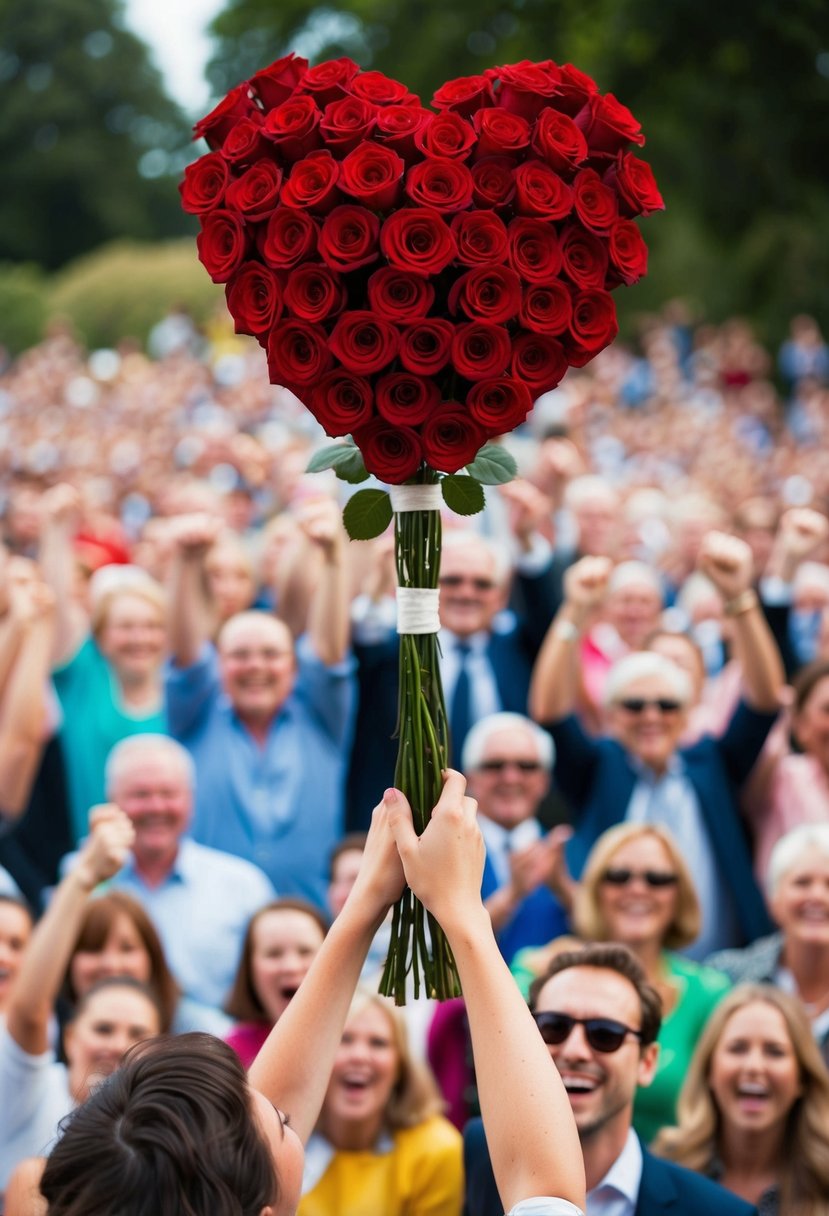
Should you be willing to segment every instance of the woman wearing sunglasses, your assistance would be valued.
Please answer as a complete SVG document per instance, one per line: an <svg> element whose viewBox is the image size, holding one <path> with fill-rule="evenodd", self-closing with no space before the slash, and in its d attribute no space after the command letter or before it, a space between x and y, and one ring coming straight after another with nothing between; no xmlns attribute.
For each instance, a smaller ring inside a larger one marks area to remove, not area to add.
<svg viewBox="0 0 829 1216"><path fill-rule="evenodd" d="M657 1153L719 1181L727 1189L757 1205L761 1216L824 1216L829 1209L829 1079L800 1006L792 999L769 985L737 986L716 1009L699 1043L680 1097L678 1126L665 1131L654 1146Z"/></svg>
<svg viewBox="0 0 829 1216"><path fill-rule="evenodd" d="M610 670L605 689L609 734L599 738L589 736L575 714L580 675L578 639L605 600L611 569L608 559L588 556L569 568L565 577L565 602L548 631L533 676L530 702L533 716L550 730L557 748L556 781L575 812L576 832L568 847L568 862L578 878L591 847L604 829L623 821L661 823L671 828L694 874L702 911L702 927L692 952L699 959L716 949L752 940L769 929L766 907L754 878L749 848L740 818L738 795L774 722L783 683L783 665L751 584L753 573L751 550L740 539L717 532L707 534L700 547L700 567L721 593L734 629L734 645L743 673L743 696L722 737L704 736L691 746L681 746L692 690L688 676L664 656L643 651L623 658Z"/></svg>
<svg viewBox="0 0 829 1216"><path fill-rule="evenodd" d="M660 1050L653 1080L649 1086L638 1090L634 1106L634 1128L646 1144L675 1119L677 1097L698 1039L711 1011L731 986L724 974L677 954L694 940L701 924L699 903L691 875L671 833L660 825L622 824L603 833L589 854L581 883L574 890L572 921L583 941L625 944L638 959L649 982L661 996L663 1017L658 1039ZM547 966L559 943L554 942L542 951L528 951L518 956L512 970L524 987Z"/></svg>

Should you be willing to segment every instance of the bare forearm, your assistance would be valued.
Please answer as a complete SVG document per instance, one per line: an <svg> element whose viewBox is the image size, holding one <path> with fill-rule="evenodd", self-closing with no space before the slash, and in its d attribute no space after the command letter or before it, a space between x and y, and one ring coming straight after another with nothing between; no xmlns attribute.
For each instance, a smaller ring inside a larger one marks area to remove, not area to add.
<svg viewBox="0 0 829 1216"><path fill-rule="evenodd" d="M533 670L529 700L531 715L539 722L555 721L574 712L579 690L579 647L583 616L577 608L565 604L555 618L547 632Z"/></svg>
<svg viewBox="0 0 829 1216"><path fill-rule="evenodd" d="M24 635L19 655L0 703L0 784L2 812L15 817L24 810L43 748L46 713L45 693L53 644L54 627L51 619L40 619L29 624Z"/></svg>
<svg viewBox="0 0 829 1216"><path fill-rule="evenodd" d="M73 527L50 521L44 527L40 541L39 564L43 578L54 594L55 600L55 626L52 657L53 665L58 666L65 662L75 653L89 628L89 621L84 611L75 598L75 566L73 544Z"/></svg>
<svg viewBox="0 0 829 1216"><path fill-rule="evenodd" d="M213 625L213 615L205 578L202 560L196 556L176 554L171 565L169 584L168 642L173 659L178 667L185 668L195 663L204 644L211 636Z"/></svg>
<svg viewBox="0 0 829 1216"><path fill-rule="evenodd" d="M785 683L785 674L779 650L758 602L750 607L734 616L734 651L740 665L746 700L754 709L765 712L772 712L779 707L781 693Z"/></svg>
<svg viewBox="0 0 829 1216"><path fill-rule="evenodd" d="M25 623L8 612L0 623L0 699L5 695L6 686L23 642L26 627Z"/></svg>
<svg viewBox="0 0 829 1216"><path fill-rule="evenodd" d="M315 653L329 667L342 661L347 653L350 635L350 584L347 561L344 546L338 545L331 553L325 555L319 578L311 600L308 618L308 634Z"/></svg>

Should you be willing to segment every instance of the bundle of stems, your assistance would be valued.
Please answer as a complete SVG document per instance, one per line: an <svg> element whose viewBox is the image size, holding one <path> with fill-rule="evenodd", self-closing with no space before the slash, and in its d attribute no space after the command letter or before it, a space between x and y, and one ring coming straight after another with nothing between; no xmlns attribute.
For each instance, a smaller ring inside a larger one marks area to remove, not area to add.
<svg viewBox="0 0 829 1216"><path fill-rule="evenodd" d="M397 733L399 742L395 776L395 786L406 795L411 805L416 832L423 833L442 788L442 772L448 765L448 725L438 659L438 639L436 633L414 634L400 634L400 683ZM394 908L389 951L379 989L399 1005L406 1004L407 975L411 973L414 998L419 997L422 983L426 996L442 1000L460 995L460 987L452 952L440 927L408 887ZM441 518L438 510L396 512L395 517L395 544L398 586L436 589L440 573Z"/></svg>

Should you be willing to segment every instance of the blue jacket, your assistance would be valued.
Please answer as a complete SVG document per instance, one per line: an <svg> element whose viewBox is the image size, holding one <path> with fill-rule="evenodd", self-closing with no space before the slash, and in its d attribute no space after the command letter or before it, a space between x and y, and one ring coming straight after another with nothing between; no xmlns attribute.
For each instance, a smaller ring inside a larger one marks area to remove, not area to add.
<svg viewBox="0 0 829 1216"><path fill-rule="evenodd" d="M535 889L520 902L510 920L496 935L503 956L509 965L519 950L528 947L545 945L560 935L569 931L569 925L565 911L550 890L543 886ZM485 900L498 889L497 880L488 856L486 856L482 881L481 898Z"/></svg>
<svg viewBox="0 0 829 1216"><path fill-rule="evenodd" d="M705 1177L679 1166L656 1157L643 1147L643 1167L639 1194L634 1216L757 1216L757 1209ZM466 1189L464 1216L503 1216L504 1209L496 1187L481 1119L473 1119L464 1130L464 1164L466 1176Z"/></svg>

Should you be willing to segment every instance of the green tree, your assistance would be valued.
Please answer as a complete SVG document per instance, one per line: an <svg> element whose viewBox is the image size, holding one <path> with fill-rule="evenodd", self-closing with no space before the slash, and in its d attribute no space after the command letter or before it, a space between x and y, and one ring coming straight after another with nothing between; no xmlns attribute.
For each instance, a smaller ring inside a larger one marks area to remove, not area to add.
<svg viewBox="0 0 829 1216"><path fill-rule="evenodd" d="M166 96L145 44L122 26L122 0L54 0L33 4L28 0L0 0L0 162L6 187L0 195L0 259L36 262L51 269L113 237L155 238L190 231L192 226L180 211L175 182L186 156L187 124L179 108Z"/></svg>

